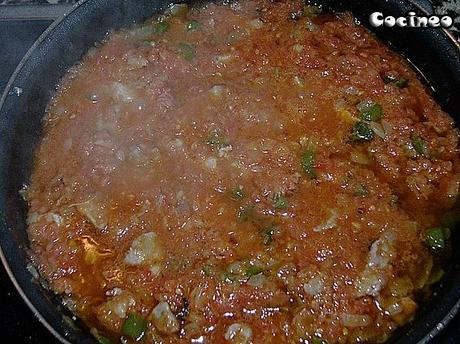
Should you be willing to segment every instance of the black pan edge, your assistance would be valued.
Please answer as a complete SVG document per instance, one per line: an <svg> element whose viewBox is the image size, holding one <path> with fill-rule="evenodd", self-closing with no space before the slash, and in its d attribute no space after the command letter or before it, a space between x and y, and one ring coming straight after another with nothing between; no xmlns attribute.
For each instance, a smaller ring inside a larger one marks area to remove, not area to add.
<svg viewBox="0 0 460 344"><path fill-rule="evenodd" d="M430 6L432 6L431 1L432 0L406 0L408 1L418 8L420 12L426 14L424 15L428 16L432 15L427 7L427 4L424 2L428 2ZM457 48L459 53L460 53L460 41L456 39L455 35L449 30L445 28L440 28Z"/></svg>
<svg viewBox="0 0 460 344"><path fill-rule="evenodd" d="M89 0L81 0L76 3L65 13L57 19L40 35L21 60L11 76L6 86L0 99L0 116L6 99L12 90L15 80L31 56L37 48L39 46L45 41L49 34L65 20L67 16L75 12L76 9ZM6 256L3 248L4 244L0 240L0 259L8 275L16 290L27 306L42 325L60 342L64 344L71 344L63 335L54 328L50 323L38 310L33 303L25 293L22 287L16 278L11 268ZM3 225L7 227L6 221Z"/></svg>
<svg viewBox="0 0 460 344"><path fill-rule="evenodd" d="M15 277L7 261L2 248L0 246L0 259L9 277L20 296L26 304L33 314L46 329L57 339L64 344L72 344L59 334L55 329L41 314L25 294Z"/></svg>

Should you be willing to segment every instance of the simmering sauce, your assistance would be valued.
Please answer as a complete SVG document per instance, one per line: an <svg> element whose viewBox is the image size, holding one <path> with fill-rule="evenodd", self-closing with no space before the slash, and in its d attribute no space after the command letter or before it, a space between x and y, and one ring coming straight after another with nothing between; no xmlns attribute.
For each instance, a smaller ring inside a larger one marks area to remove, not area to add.
<svg viewBox="0 0 460 344"><path fill-rule="evenodd" d="M451 118L438 106L407 63L347 14L323 14L316 8L295 1L273 2L259 0L220 4L209 4L189 10L185 5L173 5L166 12L132 28L111 33L101 45L90 50L81 63L65 76L48 108L43 138L36 152L35 165L30 185L22 192L30 205L28 220L32 260L54 291L63 295L64 303L87 323L101 343L301 343L380 342L413 317L427 288L441 277L440 258L449 248L450 209L455 206L459 185L458 133Z"/></svg>

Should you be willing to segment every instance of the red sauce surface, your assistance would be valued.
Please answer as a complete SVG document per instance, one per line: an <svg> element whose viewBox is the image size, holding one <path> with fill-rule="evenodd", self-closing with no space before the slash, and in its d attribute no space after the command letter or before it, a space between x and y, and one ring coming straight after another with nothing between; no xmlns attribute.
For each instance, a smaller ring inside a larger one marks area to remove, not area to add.
<svg viewBox="0 0 460 344"><path fill-rule="evenodd" d="M397 327L411 320L418 306L418 296L434 273L433 256L426 244L426 230L440 225L440 217L455 204L459 184L458 133L451 118L439 108L407 63L364 28L356 24L350 15L319 14L297 2L246 1L231 5L211 5L154 19L131 29L113 33L65 77L48 109L44 136L36 154L35 166L27 197L30 206L29 225L33 261L54 290L64 295L67 305L93 328L93 333L117 341L134 342L123 325L131 314L143 319L142 341L169 343L318 343L373 342L385 340ZM379 116L365 121L362 108L366 101Z"/></svg>

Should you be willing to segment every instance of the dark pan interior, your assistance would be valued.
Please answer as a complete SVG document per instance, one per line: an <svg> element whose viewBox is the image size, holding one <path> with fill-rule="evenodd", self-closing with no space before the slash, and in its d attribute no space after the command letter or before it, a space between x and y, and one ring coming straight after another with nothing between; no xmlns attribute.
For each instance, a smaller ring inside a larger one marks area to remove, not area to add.
<svg viewBox="0 0 460 344"><path fill-rule="evenodd" d="M93 343L94 339L79 321L72 321L69 313L64 310L58 297L41 286L32 276L27 267L26 205L17 192L27 182L30 175L34 150L40 138L42 127L41 119L59 81L70 67L77 63L88 49L104 38L109 30L128 26L162 10L170 1L162 0L89 0L80 2L66 18L53 24L40 38L23 60L11 80L0 103L0 242L2 259L18 289L37 317L61 340L76 343ZM460 98L457 93L460 88L460 53L446 33L438 29L371 28L374 32L405 56L418 68L434 91L435 98L448 113L459 123L460 119ZM391 339L390 343L412 343L429 341L446 324L460 306L460 258L457 250L442 282L431 299L422 309L414 322L398 331ZM376 11L394 15L402 15L418 7L406 0L369 0L343 1L324 0L315 2L334 10L350 10L366 25L369 13ZM453 230L454 247L460 245L459 231Z"/></svg>

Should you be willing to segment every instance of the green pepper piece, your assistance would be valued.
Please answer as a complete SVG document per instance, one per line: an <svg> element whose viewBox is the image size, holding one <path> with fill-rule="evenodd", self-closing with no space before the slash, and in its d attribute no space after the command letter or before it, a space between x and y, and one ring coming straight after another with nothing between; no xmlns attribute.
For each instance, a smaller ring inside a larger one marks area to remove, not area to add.
<svg viewBox="0 0 460 344"><path fill-rule="evenodd" d="M232 193L232 197L231 198L236 201L240 201L244 199L246 196L243 189L239 186L238 187L234 189Z"/></svg>
<svg viewBox="0 0 460 344"><path fill-rule="evenodd" d="M355 196L364 198L368 196L370 192L366 186L367 185L361 184L357 184L355 188L354 193Z"/></svg>
<svg viewBox="0 0 460 344"><path fill-rule="evenodd" d="M387 84L392 84L397 87L399 88L403 88L407 87L408 83L409 83L409 79L404 77L399 77L398 79L398 75L392 74L388 74L383 77L383 81Z"/></svg>
<svg viewBox="0 0 460 344"><path fill-rule="evenodd" d="M262 233L263 241L264 245L268 246L269 245L273 242L273 238L275 234L275 228L271 227L263 229Z"/></svg>
<svg viewBox="0 0 460 344"><path fill-rule="evenodd" d="M360 121L355 124L352 128L351 136L351 140L356 141L369 141L373 139L374 137L374 133L373 131L366 122Z"/></svg>
<svg viewBox="0 0 460 344"><path fill-rule="evenodd" d="M198 30L199 26L200 28L200 24L197 20L193 20L189 22L188 22L186 26L186 30L189 31L189 32Z"/></svg>
<svg viewBox="0 0 460 344"><path fill-rule="evenodd" d="M404 78L400 78L400 79L395 81L394 84L395 86L399 88L403 88L407 87L409 81L408 79L403 77Z"/></svg>
<svg viewBox="0 0 460 344"><path fill-rule="evenodd" d="M425 155L427 150L425 142L421 137L417 135L413 135L412 138L412 144L416 152L421 155Z"/></svg>
<svg viewBox="0 0 460 344"><path fill-rule="evenodd" d="M327 341L318 337L314 336L312 339L311 343L314 344L328 344Z"/></svg>
<svg viewBox="0 0 460 344"><path fill-rule="evenodd" d="M311 18L315 18L316 17L320 14L322 13L322 9L318 6L310 5L305 5L302 11L302 14L307 17Z"/></svg>
<svg viewBox="0 0 460 344"><path fill-rule="evenodd" d="M237 280L237 276L229 272L226 271L222 273L221 278L222 281L227 283L231 283Z"/></svg>
<svg viewBox="0 0 460 344"><path fill-rule="evenodd" d="M398 80L396 75L392 74L388 74L383 77L383 79L384 83L389 84L389 83L393 83Z"/></svg>
<svg viewBox="0 0 460 344"><path fill-rule="evenodd" d="M203 265L201 270L202 270L205 275L209 277L213 275L214 273L214 267L211 265Z"/></svg>
<svg viewBox="0 0 460 344"><path fill-rule="evenodd" d="M156 23L153 25L153 32L156 34L161 34L169 30L169 23L165 21L161 21Z"/></svg>
<svg viewBox="0 0 460 344"><path fill-rule="evenodd" d="M437 283L441 280L445 273L443 269L439 267L437 267L432 270L428 280L427 283L427 285L431 285Z"/></svg>
<svg viewBox="0 0 460 344"><path fill-rule="evenodd" d="M180 43L179 45L179 49L182 56L185 60L190 61L194 59L195 55L195 50L193 46L187 43Z"/></svg>
<svg viewBox="0 0 460 344"><path fill-rule="evenodd" d="M145 319L138 315L134 313L129 313L122 326L122 333L136 341L140 341L145 335L148 327Z"/></svg>
<svg viewBox="0 0 460 344"><path fill-rule="evenodd" d="M446 242L446 228L438 227L434 228L432 228L428 230L425 234L425 239L428 246L433 250L442 250L445 248Z"/></svg>
<svg viewBox="0 0 460 344"><path fill-rule="evenodd" d="M249 206L241 207L238 212L238 218L239 222L244 222L250 219L254 214L254 206L250 205Z"/></svg>
<svg viewBox="0 0 460 344"><path fill-rule="evenodd" d="M358 112L359 110L362 119L368 121L378 121L383 116L383 112L382 107L378 104L370 100L366 100L361 102L357 105Z"/></svg>
<svg viewBox="0 0 460 344"><path fill-rule="evenodd" d="M206 144L211 145L218 145L220 142L220 138L218 132L215 131L214 130L206 141Z"/></svg>
<svg viewBox="0 0 460 344"><path fill-rule="evenodd" d="M263 268L256 266L250 265L245 271L245 276L249 278L250 277L258 274L262 272L263 272Z"/></svg>
<svg viewBox="0 0 460 344"><path fill-rule="evenodd" d="M301 160L301 165L303 170L306 175L312 179L316 179L317 178L317 174L314 164L315 166L315 152L312 150L308 150L302 155Z"/></svg>
<svg viewBox="0 0 460 344"><path fill-rule="evenodd" d="M103 336L98 336L97 339L98 343L101 344L113 344L113 342L109 339Z"/></svg>
<svg viewBox="0 0 460 344"><path fill-rule="evenodd" d="M286 198L282 195L280 194L276 194L273 199L273 205L275 209L286 209L288 206L288 202Z"/></svg>

